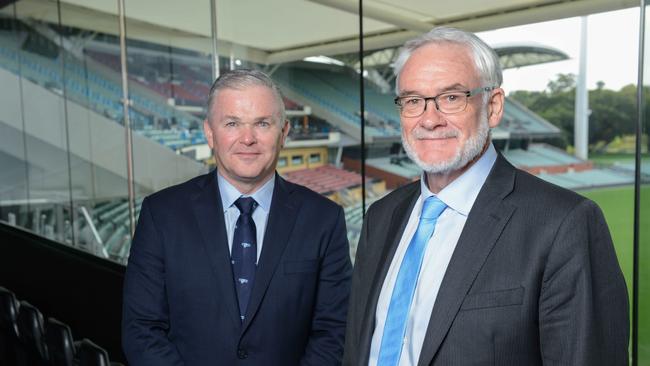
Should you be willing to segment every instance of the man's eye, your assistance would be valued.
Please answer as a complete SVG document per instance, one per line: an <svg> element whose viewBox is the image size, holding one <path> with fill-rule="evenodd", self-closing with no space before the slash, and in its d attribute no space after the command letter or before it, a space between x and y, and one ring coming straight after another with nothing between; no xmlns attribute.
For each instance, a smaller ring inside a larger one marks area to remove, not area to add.
<svg viewBox="0 0 650 366"><path fill-rule="evenodd" d="M265 121L261 121L257 122L257 125L260 127L270 127L271 125L271 123L267 121L263 120Z"/></svg>
<svg viewBox="0 0 650 366"><path fill-rule="evenodd" d="M444 96L445 101L449 103L453 103L457 102L461 99L461 95L457 94L449 94Z"/></svg>
<svg viewBox="0 0 650 366"><path fill-rule="evenodd" d="M415 98L404 98L402 103L406 106L415 106L421 103L422 102L422 98L417 98L413 97Z"/></svg>
<svg viewBox="0 0 650 366"><path fill-rule="evenodd" d="M234 121L227 121L225 124L226 127L234 127L238 124Z"/></svg>

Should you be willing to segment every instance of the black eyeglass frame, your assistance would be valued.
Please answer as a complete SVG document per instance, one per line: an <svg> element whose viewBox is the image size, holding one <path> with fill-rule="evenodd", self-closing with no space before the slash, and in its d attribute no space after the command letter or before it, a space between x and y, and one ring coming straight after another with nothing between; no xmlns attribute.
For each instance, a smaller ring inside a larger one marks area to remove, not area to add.
<svg viewBox="0 0 650 366"><path fill-rule="evenodd" d="M467 105L467 99L464 107L460 110L451 113L440 110L438 103L438 99L442 96L450 94L459 93L463 93L468 98L485 92L489 92L498 88L498 86L489 86L485 87L479 87L471 90L463 91L449 91L441 93L435 96L429 97L425 97L417 95L398 96L394 98L394 102L397 106L401 115L403 110L402 101L405 98L412 98L416 97L424 100L424 107L419 115L406 116L412 118L421 116L426 111L427 105L429 100L433 100L436 108L439 112L446 114L454 114L462 112L466 109Z"/></svg>

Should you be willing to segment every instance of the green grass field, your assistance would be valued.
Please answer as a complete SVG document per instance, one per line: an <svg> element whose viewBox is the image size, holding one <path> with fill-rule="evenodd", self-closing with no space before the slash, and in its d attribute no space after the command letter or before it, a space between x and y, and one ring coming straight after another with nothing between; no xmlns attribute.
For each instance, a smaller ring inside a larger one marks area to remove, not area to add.
<svg viewBox="0 0 650 366"><path fill-rule="evenodd" d="M633 163L635 159L635 154L604 154L590 153L589 156L589 160L593 161L594 163L607 165L612 164L618 162L622 163L629 162ZM650 154L642 154L642 160L646 161L650 160Z"/></svg>
<svg viewBox="0 0 650 366"><path fill-rule="evenodd" d="M633 240L634 186L619 188L613 188L585 191L580 193L596 202L601 207L608 223L621 267L628 285L628 290L631 302L632 296L633 248ZM650 187L643 187L641 191L641 204L640 208L641 222L640 228L639 289L639 365L650 365Z"/></svg>

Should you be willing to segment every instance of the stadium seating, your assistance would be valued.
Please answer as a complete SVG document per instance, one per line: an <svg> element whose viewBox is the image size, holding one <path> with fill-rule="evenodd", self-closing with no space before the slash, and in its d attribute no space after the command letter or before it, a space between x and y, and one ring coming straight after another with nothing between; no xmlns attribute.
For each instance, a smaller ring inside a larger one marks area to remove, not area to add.
<svg viewBox="0 0 650 366"><path fill-rule="evenodd" d="M360 128L359 96L349 91L357 89L354 85L354 78L332 72L321 70L317 72L296 68L281 67L272 75L284 90L292 90L304 99L303 104L317 105L335 115L342 122L356 128ZM366 133L371 136L399 136L394 128L379 128L379 126L367 126ZM381 117L382 112L370 110L375 115ZM332 78L342 82L342 84L333 83Z"/></svg>
<svg viewBox="0 0 650 366"><path fill-rule="evenodd" d="M528 150L541 156L549 159L549 161L556 165L559 164L578 164L584 161L580 159L563 151L546 144L531 144Z"/></svg>
<svg viewBox="0 0 650 366"><path fill-rule="evenodd" d="M623 173L615 170L603 168L604 169L595 169L578 172L571 172L556 174L552 174L542 173L538 175L541 178L557 185L574 190L594 188L599 188L611 186L629 185L634 183L634 175Z"/></svg>
<svg viewBox="0 0 650 366"><path fill-rule="evenodd" d="M70 328L65 324L53 318L49 318L47 321L46 330L46 343L48 348L50 363L51 366L73 366L75 357L75 345Z"/></svg>
<svg viewBox="0 0 650 366"><path fill-rule="evenodd" d="M156 57L151 57L147 60L136 59L131 61L131 63L138 63L139 68L135 70L131 74L131 80L140 84L150 89L167 98L173 97L177 104L201 106L205 105L206 98L209 92L210 87L209 83L204 81L207 75L211 75L211 69L207 66L190 66L167 60L167 64L160 66L160 59ZM87 50L86 54L117 72L121 70L119 55L95 50ZM173 62L173 74L165 72ZM140 55L130 55L131 58L144 57Z"/></svg>
<svg viewBox="0 0 650 366"><path fill-rule="evenodd" d="M358 173L352 172L337 168L331 165L325 165L311 169L306 169L285 173L284 178L290 181L307 187L320 194L326 194L361 185L362 178Z"/></svg>
<svg viewBox="0 0 650 366"><path fill-rule="evenodd" d="M49 358L45 341L45 333L43 316L40 311L26 301L20 301L17 323L18 321L19 338L22 345L23 359L26 365L41 365L46 366L48 362Z"/></svg>
<svg viewBox="0 0 650 366"><path fill-rule="evenodd" d="M634 174L635 170L635 161L621 161L619 162L615 162L611 167L612 169L630 174ZM646 158L642 158L640 165L640 172L641 178L643 183L647 183L650 182L650 161Z"/></svg>
<svg viewBox="0 0 650 366"><path fill-rule="evenodd" d="M110 361L107 351L85 338L78 342L74 341L70 328L64 323L52 318L48 319L45 327L43 315L37 308L25 301L18 301L12 291L0 286L0 343L0 365L17 366L119 366L122 364Z"/></svg>
<svg viewBox="0 0 650 366"><path fill-rule="evenodd" d="M7 70L41 85L59 94L65 93L66 98L89 108L122 124L123 114L123 108L121 103L122 89L118 73L90 60L82 60L78 59L67 52L62 51L56 59L47 58L37 54L21 50L19 41L25 34L7 34L0 31L0 65ZM151 125L157 120L175 121L180 129L188 129L193 126L200 126L202 122L199 118L178 110L167 104L165 99L154 94L152 89L151 94L143 92L144 87L130 87L130 97L134 106L129 112L133 127L137 130ZM173 147L191 145L193 141L179 141Z"/></svg>
<svg viewBox="0 0 650 366"><path fill-rule="evenodd" d="M0 365L11 365L17 363L17 355L16 351L19 347L18 314L19 304L14 294L4 287L0 287Z"/></svg>
<svg viewBox="0 0 650 366"><path fill-rule="evenodd" d="M503 132L507 133L510 138L533 138L556 137L561 136L561 131L555 126L540 117L515 100L505 97L504 115L499 126L493 129L493 134L497 135Z"/></svg>
<svg viewBox="0 0 650 366"><path fill-rule="evenodd" d="M544 167L548 167L562 165L567 165L567 166L584 163L584 161L572 155L546 144L530 144L527 150L521 149L511 149L503 151L503 155L513 164L521 168Z"/></svg>
<svg viewBox="0 0 650 366"><path fill-rule="evenodd" d="M105 249L110 257L119 262L126 263L126 259L130 247L129 212L128 203L125 198L117 200L100 203L96 205L92 215L94 224L102 240ZM143 198L138 198L135 206L136 210L135 215L138 218Z"/></svg>
<svg viewBox="0 0 650 366"><path fill-rule="evenodd" d="M95 344L91 341L87 339L83 339L80 343L78 351L79 366L110 366L111 362L109 360L108 353L102 348Z"/></svg>
<svg viewBox="0 0 650 366"><path fill-rule="evenodd" d="M138 133L173 149L176 149L190 145L205 144L207 142L203 133L201 130L195 130L191 131L187 129L156 129L150 126L148 126L135 132Z"/></svg>

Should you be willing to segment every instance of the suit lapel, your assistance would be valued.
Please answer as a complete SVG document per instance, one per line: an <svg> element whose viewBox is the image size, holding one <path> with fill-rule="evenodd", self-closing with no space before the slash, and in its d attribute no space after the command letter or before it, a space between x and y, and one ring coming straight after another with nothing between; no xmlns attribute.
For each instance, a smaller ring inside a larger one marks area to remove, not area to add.
<svg viewBox="0 0 650 366"><path fill-rule="evenodd" d="M385 241L380 241L376 243L371 243L370 247L385 242L384 248L376 248L370 249L381 251L381 253L377 258L378 261L376 266L370 265L369 268L377 268L377 269L368 298L368 302L364 308L369 310L365 312L361 328L363 333L361 334L359 344L365 358L362 360L361 364L366 365L368 361L372 338L375 326L375 317L378 300L384 281L401 238L410 216L410 214L420 194L420 183L418 181L408 188L405 199L400 201L393 212L389 225Z"/></svg>
<svg viewBox="0 0 650 366"><path fill-rule="evenodd" d="M499 154L495 164L475 202L464 227L444 277L431 315L418 365L423 366L431 364L455 318L465 297L506 224L509 220L515 208L502 201L513 189L515 172L514 168Z"/></svg>
<svg viewBox="0 0 650 366"><path fill-rule="evenodd" d="M192 198L195 218L202 236L202 240L208 260L216 277L218 286L223 297L219 301L225 302L230 316L236 326L240 326L239 312L231 267L229 250L223 210L215 170L203 180L198 193Z"/></svg>
<svg viewBox="0 0 650 366"><path fill-rule="evenodd" d="M292 186L276 175L275 187L263 242L263 247L258 263L257 270L249 304L247 308L245 320L242 329L242 334L246 331L257 311L272 278L279 264L281 258L287 245L297 217L297 213L301 203L300 201L296 202L296 198L291 196Z"/></svg>

